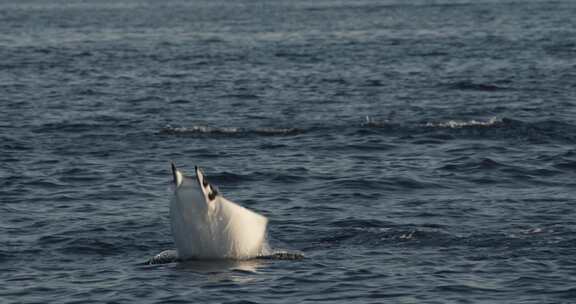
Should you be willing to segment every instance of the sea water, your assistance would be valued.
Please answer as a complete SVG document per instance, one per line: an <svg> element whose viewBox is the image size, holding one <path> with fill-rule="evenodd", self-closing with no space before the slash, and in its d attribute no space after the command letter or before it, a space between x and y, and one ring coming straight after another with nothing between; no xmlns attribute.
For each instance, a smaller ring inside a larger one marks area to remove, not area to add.
<svg viewBox="0 0 576 304"><path fill-rule="evenodd" d="M575 1L412 0L331 0L145 1L3 0L0 9L0 303L570 303L576 298L576 181L576 17ZM211 181L228 198L267 217L271 247L304 252L305 260L219 261L142 265L152 255L175 248L170 230L169 213L171 159L189 171L196 165L203 167Z"/></svg>

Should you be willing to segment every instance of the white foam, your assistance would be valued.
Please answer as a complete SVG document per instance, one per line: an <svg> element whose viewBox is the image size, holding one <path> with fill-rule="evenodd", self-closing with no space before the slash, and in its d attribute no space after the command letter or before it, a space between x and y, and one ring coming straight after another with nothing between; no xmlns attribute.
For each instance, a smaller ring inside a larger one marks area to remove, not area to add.
<svg viewBox="0 0 576 304"><path fill-rule="evenodd" d="M179 127L173 127L169 125L161 129L162 133L174 134L183 133L213 133L232 134L241 132L240 128L227 127L222 128L218 128L206 126Z"/></svg>
<svg viewBox="0 0 576 304"><path fill-rule="evenodd" d="M160 130L160 133L167 134L180 134L184 135L189 134L215 134L230 135L245 134L268 135L286 135L302 133L303 132L301 129L293 128L257 128L251 129L232 127L213 127L198 125L199 126L183 127L173 127L168 125Z"/></svg>
<svg viewBox="0 0 576 304"><path fill-rule="evenodd" d="M477 127L477 126L484 127L488 127L496 125L502 123L502 120L496 117L493 117L486 121L476 120L464 121L450 120L446 122L442 122L438 123L429 122L424 125L425 127L446 128L454 128Z"/></svg>

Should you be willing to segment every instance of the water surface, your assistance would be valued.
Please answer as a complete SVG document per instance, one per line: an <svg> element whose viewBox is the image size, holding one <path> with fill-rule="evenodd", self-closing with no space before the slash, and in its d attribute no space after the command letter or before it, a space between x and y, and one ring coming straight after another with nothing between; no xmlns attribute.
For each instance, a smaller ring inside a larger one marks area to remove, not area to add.
<svg viewBox="0 0 576 304"><path fill-rule="evenodd" d="M572 303L576 294L576 250L574 205L576 168L576 94L576 4L570 1L377 1L373 0L273 1L248 0L232 1L76 1L4 0L0 4L0 303L313 303ZM173 248L168 217L170 159L189 172L198 164L226 196L269 217L272 247L303 251L307 258L301 261L242 261L200 262L146 266L141 263L163 250Z"/></svg>

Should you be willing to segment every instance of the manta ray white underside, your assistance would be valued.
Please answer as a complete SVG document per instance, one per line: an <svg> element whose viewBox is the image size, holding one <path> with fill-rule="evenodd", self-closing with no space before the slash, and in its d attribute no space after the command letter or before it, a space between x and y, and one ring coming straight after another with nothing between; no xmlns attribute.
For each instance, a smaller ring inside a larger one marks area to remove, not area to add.
<svg viewBox="0 0 576 304"><path fill-rule="evenodd" d="M267 218L255 212L245 208L223 197L219 192L216 187L209 183L202 170L196 167L196 178L186 176L172 164L172 172L174 183L174 192L170 204L170 216L172 232L177 250L166 250L149 260L147 264L169 263L175 261L198 259L235 259L239 260L255 258L272 259L299 259L304 258L302 254L283 251L271 251L268 247L266 240Z"/></svg>
<svg viewBox="0 0 576 304"><path fill-rule="evenodd" d="M214 186L209 183L200 169L196 167L196 178L188 178L172 164L175 187L174 195L170 203L170 215L172 231L179 259L221 259L225 258L238 259L246 259L261 255L266 249L266 236L267 218L228 200L221 195Z"/></svg>

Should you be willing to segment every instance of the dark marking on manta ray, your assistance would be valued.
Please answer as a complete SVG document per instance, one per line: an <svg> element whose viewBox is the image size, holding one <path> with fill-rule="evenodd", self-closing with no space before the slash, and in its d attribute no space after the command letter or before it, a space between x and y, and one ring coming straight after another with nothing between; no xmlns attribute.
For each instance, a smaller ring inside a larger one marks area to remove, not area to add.
<svg viewBox="0 0 576 304"><path fill-rule="evenodd" d="M207 189L209 201L211 201L215 199L218 194L218 192L214 186L208 182L206 176L204 176L202 184L203 184L203 187Z"/></svg>
<svg viewBox="0 0 576 304"><path fill-rule="evenodd" d="M210 201L214 200L218 194L218 191L214 188L211 186L210 185L209 190L208 197Z"/></svg>
<svg viewBox="0 0 576 304"><path fill-rule="evenodd" d="M173 181L176 186L178 186L177 170L174 162L171 162L171 166L173 178Z"/></svg>
<svg viewBox="0 0 576 304"><path fill-rule="evenodd" d="M218 192L215 187L210 184L207 179L206 176L203 176L202 181L201 183L203 188L207 190L207 193L209 201L213 201L219 193ZM195 168L197 172L199 169L197 166ZM197 174L197 179L200 180L199 176Z"/></svg>

